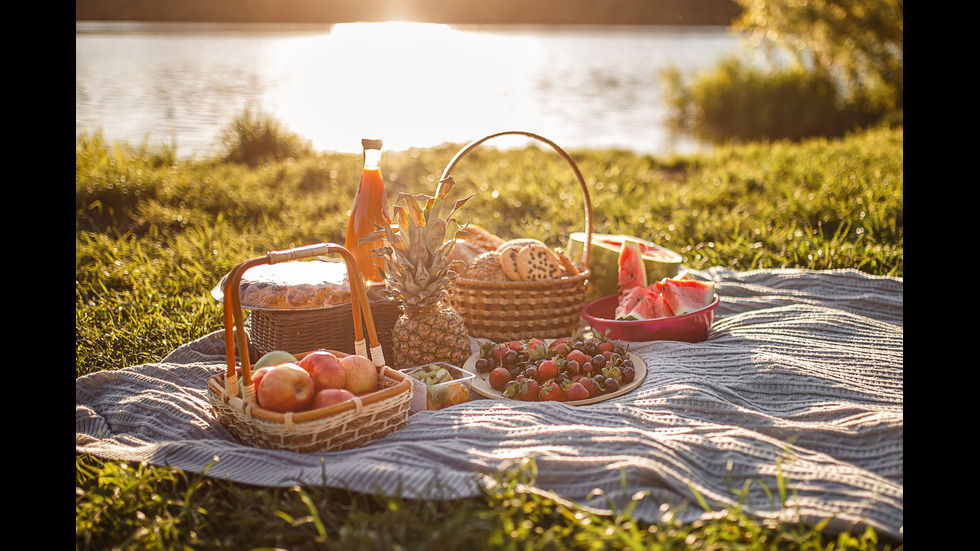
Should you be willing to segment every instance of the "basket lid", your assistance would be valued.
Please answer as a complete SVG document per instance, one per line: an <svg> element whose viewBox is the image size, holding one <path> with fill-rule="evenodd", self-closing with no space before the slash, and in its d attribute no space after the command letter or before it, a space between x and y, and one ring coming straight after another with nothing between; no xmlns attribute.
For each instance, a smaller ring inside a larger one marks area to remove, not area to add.
<svg viewBox="0 0 980 551"><path fill-rule="evenodd" d="M263 264L251 267L243 273L240 286L240 293L243 309L300 309L323 308L350 303L350 288L346 265L342 262L326 259L298 260L272 264ZM211 297L220 302L224 302L224 289L229 274L225 274L211 291Z"/></svg>

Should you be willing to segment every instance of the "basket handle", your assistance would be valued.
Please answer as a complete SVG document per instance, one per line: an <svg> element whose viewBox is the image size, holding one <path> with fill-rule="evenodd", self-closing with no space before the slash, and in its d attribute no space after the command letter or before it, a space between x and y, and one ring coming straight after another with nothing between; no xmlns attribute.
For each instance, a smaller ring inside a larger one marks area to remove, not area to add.
<svg viewBox="0 0 980 551"><path fill-rule="evenodd" d="M386 364L367 296L366 286L353 256L345 247L332 243L318 243L279 251L269 251L263 256L253 258L242 262L233 268L226 280L224 292L227 298L224 303L225 343L228 368L226 378L226 391L229 396L237 393L237 379L235 359L235 345L237 341L245 386L251 390L252 382L247 337L244 330L240 292L240 281L245 271L254 266L265 264L273 264L334 253L340 254L344 259L347 267L349 284L351 288L351 303L355 334L355 348L357 354L369 357L378 368ZM370 352L367 349L362 323L362 317L367 326Z"/></svg>
<svg viewBox="0 0 980 551"><path fill-rule="evenodd" d="M588 187L576 163L563 149L549 139L531 132L515 130L503 131L488 135L473 141L456 153L443 172L441 179L449 177L457 162L466 154L488 140L504 135L520 135L536 139L543 142L551 147L564 159L569 163L577 179L584 199L586 239L584 243L583 260L583 270L588 269L591 257L591 246L593 227L593 215Z"/></svg>

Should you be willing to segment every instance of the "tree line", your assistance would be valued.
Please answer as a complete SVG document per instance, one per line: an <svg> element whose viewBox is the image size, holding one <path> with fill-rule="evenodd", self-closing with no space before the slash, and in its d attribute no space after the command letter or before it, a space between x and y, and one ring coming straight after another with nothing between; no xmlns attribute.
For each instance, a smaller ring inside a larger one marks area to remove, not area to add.
<svg viewBox="0 0 980 551"><path fill-rule="evenodd" d="M131 21L277 23L338 23L395 19L452 24L575 24L630 25L729 25L742 11L734 0L533 0L494 0L490 2L479 0L151 0L76 0L76 20L127 20Z"/></svg>

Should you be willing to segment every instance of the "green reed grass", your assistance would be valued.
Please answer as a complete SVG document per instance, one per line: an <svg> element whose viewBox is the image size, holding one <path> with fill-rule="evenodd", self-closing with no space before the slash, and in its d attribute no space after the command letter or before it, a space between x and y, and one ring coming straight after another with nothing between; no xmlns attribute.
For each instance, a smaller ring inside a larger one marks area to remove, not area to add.
<svg viewBox="0 0 980 551"><path fill-rule="evenodd" d="M224 161L178 159L172 147L108 144L98 133L76 139L76 375L160 360L177 346L221 328L220 305L208 294L219 278L240 260L268 251L322 241L342 242L346 219L360 172L360 155L307 153L250 164ZM171 469L76 455L76 549L85 549L753 549L891 549L872 532L837 536L820 533L820 527L766 523L735 510L712 522L683 525L667 520L650 525L632 520L629 510L603 516L535 488L533 463L500 473L482 497L456 501L414 501L395 496L373 496L312 485L285 489L256 488ZM576 151L571 153L588 183L596 233L625 233L647 238L679 252L690 267L856 269L870 274L903 276L903 129L879 128L837 140L761 143L724 147L705 155L658 157L618 151ZM546 148L498 152L490 142L462 159L454 172L460 196L478 193L460 215L505 237L533 236L559 247L570 232L584 229L584 202L568 164ZM392 200L399 191L429 192L460 145L385 152L383 163Z"/></svg>

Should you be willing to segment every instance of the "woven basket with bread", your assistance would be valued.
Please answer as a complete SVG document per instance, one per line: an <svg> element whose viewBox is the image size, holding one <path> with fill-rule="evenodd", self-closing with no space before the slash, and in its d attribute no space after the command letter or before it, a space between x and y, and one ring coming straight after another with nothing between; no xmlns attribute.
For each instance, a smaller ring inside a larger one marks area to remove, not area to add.
<svg viewBox="0 0 980 551"><path fill-rule="evenodd" d="M586 239L581 264L574 264L562 250L550 248L540 240L525 238L506 239L491 233L484 228L472 224L463 228L458 235L452 257L465 263L452 285L452 304L464 319L470 336L498 341L529 338L555 338L570 335L581 323L581 309L585 305L590 273L589 267L592 230L592 212L588 188L576 164L566 152L553 142L536 134L520 131L506 131L487 136L470 143L456 154L443 172L443 178L449 177L457 162L467 153L486 141L501 135L516 134L538 139L550 146L571 165L584 198Z"/></svg>

